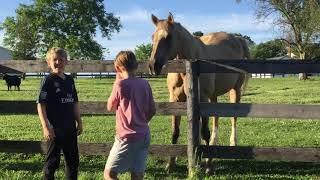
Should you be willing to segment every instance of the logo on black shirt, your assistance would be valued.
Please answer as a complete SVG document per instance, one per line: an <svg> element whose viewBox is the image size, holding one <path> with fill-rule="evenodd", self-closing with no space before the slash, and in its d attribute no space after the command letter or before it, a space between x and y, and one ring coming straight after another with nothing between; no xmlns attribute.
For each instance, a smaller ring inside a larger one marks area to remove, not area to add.
<svg viewBox="0 0 320 180"><path fill-rule="evenodd" d="M73 103L74 101L74 97L73 99L72 94L67 93L67 97L65 98L61 98L61 102L64 103Z"/></svg>

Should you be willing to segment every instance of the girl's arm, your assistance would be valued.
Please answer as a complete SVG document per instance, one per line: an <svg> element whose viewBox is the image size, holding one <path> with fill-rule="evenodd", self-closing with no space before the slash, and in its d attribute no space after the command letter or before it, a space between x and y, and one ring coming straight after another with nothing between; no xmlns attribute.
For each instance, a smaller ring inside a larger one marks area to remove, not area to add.
<svg viewBox="0 0 320 180"><path fill-rule="evenodd" d="M156 109L154 99L152 94L152 90L149 84L149 101L150 99L149 106L149 112L147 116L147 122L149 122L155 114L156 113Z"/></svg>
<svg viewBox="0 0 320 180"><path fill-rule="evenodd" d="M113 86L112 92L111 93L108 99L107 104L107 110L110 111L115 112L117 109L119 103L119 99L118 95L119 96L118 92L120 88L117 80L116 80Z"/></svg>

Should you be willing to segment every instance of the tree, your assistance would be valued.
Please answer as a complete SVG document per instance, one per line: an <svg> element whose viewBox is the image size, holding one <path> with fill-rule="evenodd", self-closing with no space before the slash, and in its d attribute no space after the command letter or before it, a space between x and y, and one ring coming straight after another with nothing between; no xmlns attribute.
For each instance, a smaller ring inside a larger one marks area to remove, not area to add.
<svg viewBox="0 0 320 180"><path fill-rule="evenodd" d="M253 47L251 51L251 54L254 59L265 59L279 56L283 56L287 53L285 44L280 40L273 40L262 43L261 43Z"/></svg>
<svg viewBox="0 0 320 180"><path fill-rule="evenodd" d="M320 30L318 20L320 16L320 8L318 0L255 0L257 7L256 14L258 19L265 19L271 15L275 15L274 24L282 30L283 34L283 41L287 42L289 48L291 48L298 53L300 59L305 59L306 49L309 44L317 40L320 34ZM298 75L300 79L306 79L306 75L307 74L303 73Z"/></svg>
<svg viewBox="0 0 320 180"><path fill-rule="evenodd" d="M309 59L320 59L320 43L312 43L314 44L309 44L306 48L306 58Z"/></svg>
<svg viewBox="0 0 320 180"><path fill-rule="evenodd" d="M16 20L12 17L7 17L1 26L1 29L5 29L6 31L3 42L5 46L11 49L13 59L21 59L32 60L36 58L35 56L37 52L38 37L36 30L36 25L31 22L33 15L30 6L21 5L16 12Z"/></svg>
<svg viewBox="0 0 320 180"><path fill-rule="evenodd" d="M236 36L244 38L249 46L250 47L254 46L255 44L255 43L250 37L246 35L242 35L241 33L230 33L233 34L235 36Z"/></svg>
<svg viewBox="0 0 320 180"><path fill-rule="evenodd" d="M134 49L137 60L142 60L140 61L148 60L151 55L152 49L152 45L151 43L147 43L145 46L145 44L137 45L135 49Z"/></svg>
<svg viewBox="0 0 320 180"><path fill-rule="evenodd" d="M200 31L197 31L192 33L194 36L200 37L204 35L204 33Z"/></svg>
<svg viewBox="0 0 320 180"><path fill-rule="evenodd" d="M28 6L26 5L20 5L17 9L17 14L16 18L12 17L7 17L1 27L5 32L4 44L10 49L15 52L24 52L24 50L28 50L28 56L34 57L44 55L48 48L53 46L57 46L67 49L71 59L102 59L104 49L95 39L97 29L100 30L102 37L111 38L111 34L119 31L121 27L120 20L111 13L106 13L103 0L84 0L80 1L66 0L34 0L34 4ZM33 37L29 41L24 36Z"/></svg>

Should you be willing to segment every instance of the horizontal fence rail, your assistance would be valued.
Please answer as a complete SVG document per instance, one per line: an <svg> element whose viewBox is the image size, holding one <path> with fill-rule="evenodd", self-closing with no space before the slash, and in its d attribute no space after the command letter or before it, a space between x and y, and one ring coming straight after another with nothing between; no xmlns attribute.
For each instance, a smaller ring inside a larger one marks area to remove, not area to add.
<svg viewBox="0 0 320 180"><path fill-rule="evenodd" d="M242 147L224 146L205 146L201 145L196 150L200 153L197 155L201 158L211 158L234 159L244 159L267 160L295 161L306 162L320 162L320 148L284 148L280 147L274 148L247 147L243 146ZM47 147L46 143L41 141L20 141L0 140L0 152L11 153L38 153L45 154ZM155 156L168 156L187 157L187 145L151 145L149 149L149 154ZM83 155L102 155L107 156L112 146L112 143L79 143L79 153Z"/></svg>
<svg viewBox="0 0 320 180"><path fill-rule="evenodd" d="M18 101L0 100L0 114L37 114L36 101ZM186 113L186 106L185 102L179 103L178 103L156 102L156 111L158 115L185 115ZM106 109L106 102L104 101L93 101L91 102L79 102L81 115L82 114L103 115L112 115L116 113L110 112L109 113Z"/></svg>
<svg viewBox="0 0 320 180"><path fill-rule="evenodd" d="M237 146L239 147L231 146L206 146L202 145L197 147L197 155L200 159L203 158L211 158L234 159L252 159L266 161L274 160L283 161L311 162L320 162L320 148L311 148L305 147L301 148L297 148L289 147L291 148L275 147L265 147L261 148L255 147Z"/></svg>
<svg viewBox="0 0 320 180"><path fill-rule="evenodd" d="M11 153L38 153L45 154L47 149L47 147L46 142L40 141L30 141L4 140L0 140L0 152ZM167 156L172 155L180 157L182 156L183 157L187 156L187 146L185 145L151 145L149 149L149 153L152 155L159 156ZM113 143L79 143L79 150L80 154L85 155L103 155L107 156L109 153L112 147Z"/></svg>
<svg viewBox="0 0 320 180"><path fill-rule="evenodd" d="M16 73L18 72L33 73L50 72L46 62L38 60L2 60L0 63L0 73ZM68 64L65 69L65 72L75 73L80 72L115 72L113 61L107 60L93 60L89 61L79 60L68 61ZM174 62L169 62L167 66L164 68L162 73L165 74L168 72L174 72L176 71L185 72L184 65L184 61L178 61ZM149 73L149 66L148 62L138 62L138 68L136 73Z"/></svg>
<svg viewBox="0 0 320 180"><path fill-rule="evenodd" d="M215 60L209 64L208 61L199 61L200 73L210 73L214 72L219 73L228 73L235 72L220 65L222 64L225 66L230 66L241 69L250 73L300 73L304 72L309 73L320 73L320 60ZM35 60L2 60L0 63L0 72L4 73L7 72L20 72L33 73L48 72L49 70L47 65L45 61ZM80 72L114 72L114 68L113 61L101 60L93 60L89 61L79 60L73 60L69 61L65 71L73 73ZM162 75L170 72L185 73L185 65L184 60L174 60L165 65L162 71ZM149 73L149 67L148 62L139 62L137 73Z"/></svg>
<svg viewBox="0 0 320 180"><path fill-rule="evenodd" d="M302 119L320 119L320 105L304 105L282 104L251 104L243 103L239 104L225 103L220 103L216 104L210 103L200 103L200 111L201 115L214 115L222 117L246 117L269 118L279 118ZM35 101L12 101L0 100L0 114L35 114L37 113ZM186 115L186 102L156 102L156 109L157 115ZM115 114L112 112L108 112L106 109L106 102L98 102L80 102L80 110L82 114L109 115Z"/></svg>

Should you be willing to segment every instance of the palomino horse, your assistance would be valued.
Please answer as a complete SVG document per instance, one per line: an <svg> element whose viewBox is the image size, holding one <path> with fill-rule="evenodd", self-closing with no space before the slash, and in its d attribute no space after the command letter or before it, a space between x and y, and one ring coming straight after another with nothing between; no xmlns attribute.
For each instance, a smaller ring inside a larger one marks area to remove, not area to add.
<svg viewBox="0 0 320 180"><path fill-rule="evenodd" d="M213 59L249 59L249 51L246 42L241 38L223 32L213 33L198 38L189 33L180 23L174 22L173 16L170 13L167 19L160 20L156 16L152 15L152 20L156 27L156 29L152 37L153 43L153 47L149 65L151 73L160 74L162 68L168 61L176 58L181 59L204 59L208 60ZM200 74L199 82L200 90L200 102L217 102L217 97L226 93L229 92L230 102L233 103L239 103L241 94L241 88L243 84L246 84L248 75L244 71L240 71L235 73L206 73ZM186 102L186 84L185 73L168 73L167 80L167 84L170 95L169 100L171 102ZM210 141L210 132L208 126L209 117L201 117L202 122L201 135L208 146L209 144L209 139L211 145L218 145L218 117L213 117L212 137ZM176 144L179 136L179 128L181 117L179 116L172 116L172 144ZM234 147L237 143L236 128L236 117L231 118L232 128L230 139L230 145ZM167 170L171 170L175 165L175 157L171 157L168 165L167 166Z"/></svg>

